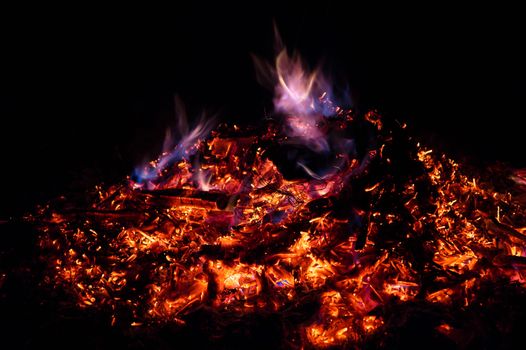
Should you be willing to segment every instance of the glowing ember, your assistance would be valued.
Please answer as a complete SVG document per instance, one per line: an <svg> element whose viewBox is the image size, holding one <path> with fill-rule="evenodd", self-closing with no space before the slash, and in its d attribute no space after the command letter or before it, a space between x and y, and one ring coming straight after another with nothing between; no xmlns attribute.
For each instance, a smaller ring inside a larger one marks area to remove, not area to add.
<svg viewBox="0 0 526 350"><path fill-rule="evenodd" d="M112 324L125 322L133 326L172 322L183 325L188 316L200 308L228 317L260 313L307 313L305 320L286 326L297 345L306 343L319 348L361 343L384 330L391 306L417 302L451 308L466 307L478 301L480 287L488 283L526 284L526 222L523 210L509 193L498 193L488 182L470 177L455 162L413 143L405 134L405 126L391 125L374 112L361 116L335 107L327 119L311 97L320 85L315 74L306 74L281 55L278 59L278 111L285 112L284 127L272 121L255 129L221 127L206 138L210 124L203 124L188 133L171 153L166 153L132 180L110 187L100 187L88 195L88 205L78 206L62 200L43 208L33 218L41 231L42 260L48 265L48 284L65 290L81 308L95 308L112 312ZM298 166L305 171L303 178L289 179L278 164L289 162L286 151L292 137L306 142L305 148L332 153L326 168L312 169L300 161ZM435 329L445 335L457 333L452 325L443 322ZM356 129L368 137L361 145L353 142ZM318 305L312 310L305 306L313 301ZM517 174L514 181L522 181L525 174Z"/></svg>

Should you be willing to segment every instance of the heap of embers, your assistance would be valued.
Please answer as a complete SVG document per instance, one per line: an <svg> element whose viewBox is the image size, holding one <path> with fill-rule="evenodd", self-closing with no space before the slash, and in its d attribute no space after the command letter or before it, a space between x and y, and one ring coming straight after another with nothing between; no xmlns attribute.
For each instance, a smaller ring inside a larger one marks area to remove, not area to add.
<svg viewBox="0 0 526 350"><path fill-rule="evenodd" d="M375 111L361 115L336 107L321 94L307 117L282 111L254 128L221 125L205 137L206 126L200 125L173 149L119 185L99 187L81 199L60 199L45 207L33 218L41 231L42 260L48 265L47 285L65 291L79 308L94 308L108 315L108 324L141 328L170 323L182 328L197 326L188 323L196 313L207 315L210 324L205 332L212 338L221 336L230 325L266 316L278 321L285 348L358 346L368 343L388 345L406 314L420 310L433 314L433 331L459 345L468 341L474 321L467 318L491 304L502 285L521 293L526 285L526 218L518 200L482 176L461 169L453 160L423 147L406 134L406 126L384 120ZM282 78L282 87L291 88Z"/></svg>

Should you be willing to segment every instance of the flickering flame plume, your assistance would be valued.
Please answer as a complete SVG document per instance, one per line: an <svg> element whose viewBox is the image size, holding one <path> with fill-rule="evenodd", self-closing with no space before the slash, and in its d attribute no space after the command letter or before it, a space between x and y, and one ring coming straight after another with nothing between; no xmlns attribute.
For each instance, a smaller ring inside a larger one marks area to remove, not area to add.
<svg viewBox="0 0 526 350"><path fill-rule="evenodd" d="M319 153L329 152L330 148L325 132L320 126L326 117L332 117L343 111L335 102L332 86L322 72L320 66L313 70L309 70L298 54L289 55L286 48L282 44L276 30L278 55L273 66L254 56L254 60L259 79L264 85L271 85L274 91L274 110L284 116L285 132L292 142L303 143L312 150Z"/></svg>
<svg viewBox="0 0 526 350"><path fill-rule="evenodd" d="M291 348L358 346L385 331L395 307L418 304L452 310L486 302L479 295L486 284L511 284L526 288L526 219L523 208L511 193L497 191L489 181L469 176L457 162L413 142L406 134L405 126L383 120L374 110L363 115L334 106L327 97L330 92L317 71L306 72L297 58L289 58L283 50L276 63L276 111L285 115L283 125L272 120L257 128L222 127L211 132L211 124L205 121L186 133L172 149L122 184L98 188L89 195L90 205L80 210L61 200L44 207L32 218L42 233L39 242L48 271L47 284L65 290L80 308L95 308L112 313L111 324L146 326L170 321L183 327L188 317L199 310L224 317L222 325L242 314L274 313L291 320L299 314L307 313L300 321L284 322ZM298 160L306 176L290 179L279 164L290 162L286 150L292 138L304 142L310 151L331 153L331 164L319 167ZM455 326L444 321L436 330L442 334L455 334ZM362 145L353 139L357 129L368 136ZM525 174L516 173L512 179L521 185ZM304 305L316 303L314 310Z"/></svg>
<svg viewBox="0 0 526 350"><path fill-rule="evenodd" d="M134 177L136 181L134 185L138 187L142 187L146 184L147 189L153 189L157 187L156 183L164 174L165 170L182 159L188 159L197 151L197 147L201 141L207 138L214 125L214 118L206 118L202 116L193 128L189 129L185 108L180 99L176 97L175 104L178 129L175 134L168 128L163 145L163 152L157 160L149 163L140 167L135 170ZM180 139L178 142L174 140L173 134L180 135ZM197 176L203 176L200 172Z"/></svg>

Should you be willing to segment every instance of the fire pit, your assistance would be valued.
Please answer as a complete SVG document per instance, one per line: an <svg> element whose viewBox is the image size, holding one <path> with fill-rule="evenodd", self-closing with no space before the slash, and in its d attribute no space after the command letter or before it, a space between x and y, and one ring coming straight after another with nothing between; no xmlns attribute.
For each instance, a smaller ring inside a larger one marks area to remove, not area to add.
<svg viewBox="0 0 526 350"><path fill-rule="evenodd" d="M138 168L132 176L115 185L99 186L89 193L72 194L48 203L26 219L40 231L39 250L45 272L44 291L60 291L69 308L96 311L108 325L135 334L147 334L166 326L180 337L186 332L197 332L204 345L226 347L237 337L262 339L269 333L284 348L394 347L409 338L433 340L435 345L465 347L475 345L479 318L486 319L508 299L524 297L526 265L526 219L519 195L525 174L502 169L492 176L459 166L455 161L420 144L409 135L405 124L382 118L376 110L361 114L340 106L321 74L307 71L296 56L291 58L282 50L273 70L258 62L275 84L275 115L250 128L222 124L216 127L206 119L193 128L182 127L180 140L171 144L157 160ZM503 335L512 330L514 319L496 318L495 323ZM410 330L424 332L411 335Z"/></svg>

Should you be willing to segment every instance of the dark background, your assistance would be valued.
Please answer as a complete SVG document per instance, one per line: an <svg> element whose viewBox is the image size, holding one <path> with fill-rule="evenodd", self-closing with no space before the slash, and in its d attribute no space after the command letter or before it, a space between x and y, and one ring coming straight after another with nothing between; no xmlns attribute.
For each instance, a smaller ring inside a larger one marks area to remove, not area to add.
<svg viewBox="0 0 526 350"><path fill-rule="evenodd" d="M339 86L350 85L352 108L362 111L376 107L388 117L408 122L415 136L435 148L479 165L501 161L516 167L526 167L523 143L526 89L523 18L518 8L470 7L447 6L430 8L406 7L364 9L332 1L313 2L265 2L260 3L211 5L203 2L150 12L143 8L46 8L2 9L0 21L0 235L0 305L5 306L0 317L9 325L0 327L17 346L63 343L88 348L105 348L111 346L108 339L122 345L120 338L107 334L108 329L83 320L72 323L59 317L55 307L41 308L35 272L27 267L35 264L35 237L7 221L56 196L92 186L102 181L110 183L129 175L135 166L145 159L155 158L160 149L166 128L175 124L173 95L178 94L185 102L192 117L205 110L224 121L243 123L257 122L271 107L272 94L256 82L251 53L270 59L274 57L273 24L275 20L288 47L299 50L311 67L322 61Z"/></svg>
<svg viewBox="0 0 526 350"><path fill-rule="evenodd" d="M318 3L294 2L267 2L246 4L214 5L197 1L191 6L160 10L154 13L141 8L96 9L84 8L65 8L4 11L1 38L2 53L0 103L2 182L1 217L12 215L31 208L32 204L63 192L70 185L90 186L100 180L113 181L131 173L135 165L158 154L166 128L175 124L173 100L176 93L184 100L192 116L205 109L225 121L250 122L260 119L271 107L271 94L256 82L251 53L270 59L274 57L273 24L275 20L288 47L299 50L312 67L321 61L340 86L350 85L352 107L362 111L374 106L389 117L409 122L416 135L430 144L459 158L466 157L484 161L502 160L517 166L524 166L522 121L525 116L523 105L526 95L523 45L525 32L519 9L510 8L408 7L363 9L332 1Z"/></svg>

